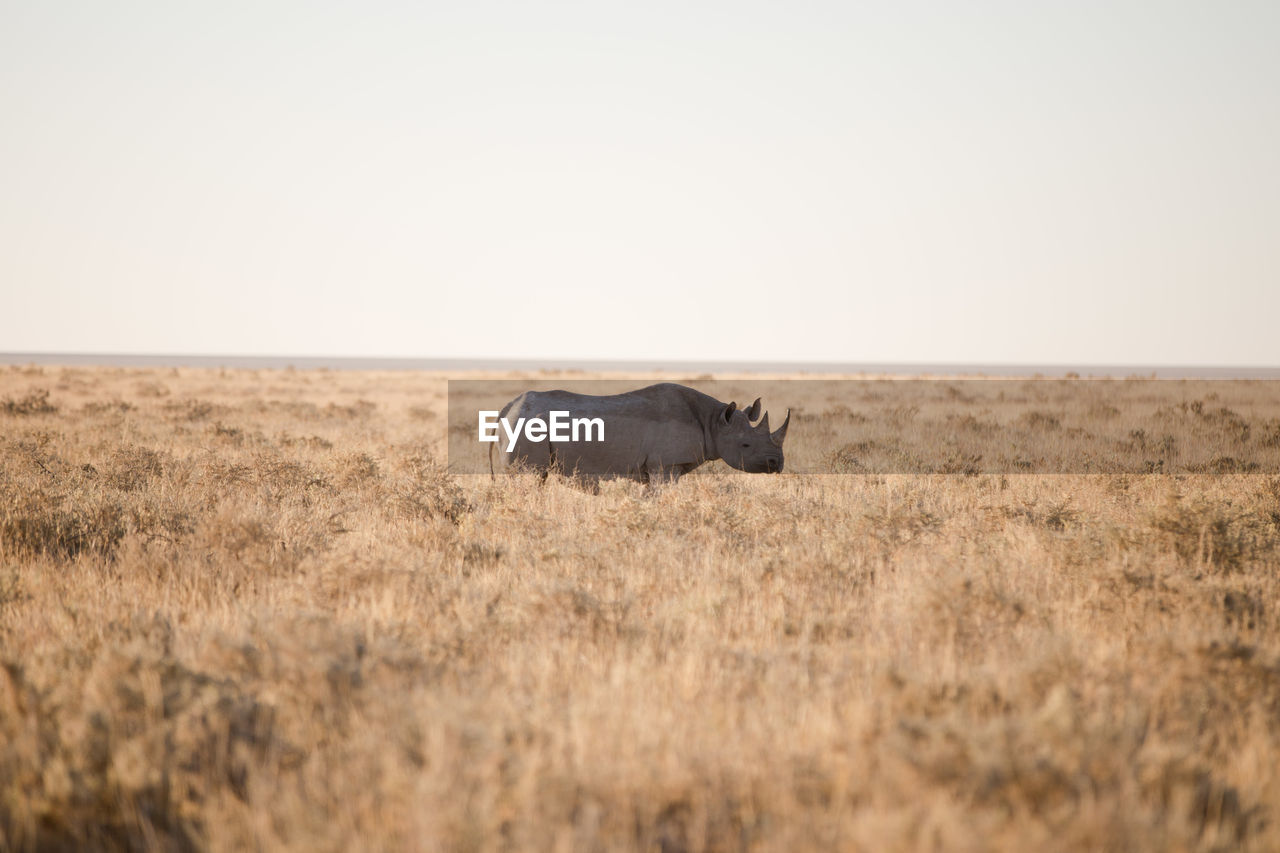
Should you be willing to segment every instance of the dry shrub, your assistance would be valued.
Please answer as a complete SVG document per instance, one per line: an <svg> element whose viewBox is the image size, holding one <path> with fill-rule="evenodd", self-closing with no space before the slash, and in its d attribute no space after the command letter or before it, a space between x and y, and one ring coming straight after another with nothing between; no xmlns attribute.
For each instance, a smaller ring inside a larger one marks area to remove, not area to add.
<svg viewBox="0 0 1280 853"><path fill-rule="evenodd" d="M16 489L10 485L0 486L0 549L7 555L18 557L46 556L57 559L70 559L85 552L110 557L127 532L125 508L118 502L98 494L86 493L57 494L38 489Z"/></svg>
<svg viewBox="0 0 1280 853"><path fill-rule="evenodd" d="M346 405L331 403L326 406L323 411L324 415L331 418L337 418L347 420L354 420L368 418L376 411L376 403L361 398L352 404Z"/></svg>
<svg viewBox="0 0 1280 853"><path fill-rule="evenodd" d="M341 488L350 489L375 484L381 480L381 469L377 460L371 455L365 452L359 452L338 455L334 460L333 467L335 480Z"/></svg>
<svg viewBox="0 0 1280 853"><path fill-rule="evenodd" d="M282 505L272 500L237 498L207 510L189 521L189 527L178 542L182 550L167 553L167 572L174 577L192 576L201 582L203 588L234 589L246 582L257 583L274 576L283 576L296 572L309 560L328 551L335 535L345 531L338 522L338 514L315 502L292 502Z"/></svg>
<svg viewBox="0 0 1280 853"><path fill-rule="evenodd" d="M0 413L16 416L24 416L54 414L58 411L58 407L49 401L49 391L45 389L36 389L17 399L6 397L0 400Z"/></svg>
<svg viewBox="0 0 1280 853"><path fill-rule="evenodd" d="M1238 443L1246 442L1250 437L1252 427L1247 419L1228 407L1214 407L1209 400L1183 401L1176 406L1166 406L1157 410L1154 417L1161 421L1188 423L1198 432L1220 435Z"/></svg>
<svg viewBox="0 0 1280 853"><path fill-rule="evenodd" d="M1240 460L1230 456L1219 455L1214 457L1205 463L1187 465L1189 472L1200 474L1232 474L1251 473L1260 470L1260 464L1251 460Z"/></svg>
<svg viewBox="0 0 1280 853"><path fill-rule="evenodd" d="M1000 428L999 424L989 418L980 418L971 414L960 415L956 414L948 414L945 421L953 430L983 436L990 436L996 434Z"/></svg>
<svg viewBox="0 0 1280 853"><path fill-rule="evenodd" d="M1061 416L1055 413L1032 410L1021 415L1018 420L1019 425L1027 429L1041 431L1052 431L1061 428Z"/></svg>
<svg viewBox="0 0 1280 853"><path fill-rule="evenodd" d="M333 448L333 442L318 435L296 436L286 431L281 431L277 437L278 443L283 447L290 448L299 446L314 449L328 450Z"/></svg>
<svg viewBox="0 0 1280 853"><path fill-rule="evenodd" d="M389 485L392 499L387 505L387 511L394 516L413 519L443 518L457 525L465 515L473 510L473 506L463 493L454 479L433 459L419 455L413 455L404 461Z"/></svg>
<svg viewBox="0 0 1280 853"><path fill-rule="evenodd" d="M113 451L105 471L105 482L112 487L127 492L138 491L163 474L164 455L150 448L128 445Z"/></svg>
<svg viewBox="0 0 1280 853"><path fill-rule="evenodd" d="M267 490L276 498L300 498L306 501L308 493L312 490L326 491L332 488L328 478L319 470L310 464L269 452L262 452L255 455L249 468L253 480L261 487Z"/></svg>
<svg viewBox="0 0 1280 853"><path fill-rule="evenodd" d="M1080 512L1070 507L1070 497L1048 501L1043 506L1038 498L1020 506L1005 506L1002 513L1006 518L1023 520L1035 526L1041 526L1051 531L1061 531L1078 522Z"/></svg>
<svg viewBox="0 0 1280 853"><path fill-rule="evenodd" d="M1269 418L1262 426L1260 430L1261 434L1259 441L1262 446L1270 448L1280 447L1280 418Z"/></svg>
<svg viewBox="0 0 1280 853"><path fill-rule="evenodd" d="M129 402L121 400L112 400L110 401L91 401L84 404L79 411L88 416L97 416L123 414L136 410L136 406Z"/></svg>
<svg viewBox="0 0 1280 853"><path fill-rule="evenodd" d="M229 426L218 420L208 428L211 436L218 440L226 442L238 446L244 443L245 435L244 430L238 427Z"/></svg>
<svg viewBox="0 0 1280 853"><path fill-rule="evenodd" d="M171 392L167 385L158 381L139 381L133 387L133 393L137 396L144 399L156 399L169 396Z"/></svg>
<svg viewBox="0 0 1280 853"><path fill-rule="evenodd" d="M1151 514L1149 525L1161 534L1182 562L1189 566L1227 572L1237 571L1251 561L1276 556L1280 537L1273 521L1252 508L1241 508L1229 500L1213 500L1202 497L1187 500L1175 492L1162 508Z"/></svg>
<svg viewBox="0 0 1280 853"><path fill-rule="evenodd" d="M858 474L867 472L869 468L865 460L867 456L876 446L873 440L865 440L859 442L849 443L829 453L824 460L827 469L837 474Z"/></svg>
<svg viewBox="0 0 1280 853"><path fill-rule="evenodd" d="M225 416L229 410L228 406L221 405L208 401L196 399L182 399L168 402L164 404L163 409L173 420L194 422L207 420L216 416Z"/></svg>

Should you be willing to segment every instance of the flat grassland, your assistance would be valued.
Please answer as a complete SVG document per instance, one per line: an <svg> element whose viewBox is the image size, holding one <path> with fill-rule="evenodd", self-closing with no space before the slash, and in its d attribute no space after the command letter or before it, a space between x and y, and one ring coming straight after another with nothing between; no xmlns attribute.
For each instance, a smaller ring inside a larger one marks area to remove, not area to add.
<svg viewBox="0 0 1280 853"><path fill-rule="evenodd" d="M1280 423L1206 400L1171 399L1168 440L1155 428L1108 452L1132 452L1135 470L1162 440L1193 453L1197 434L1236 448L1185 474L859 474L855 456L903 430L904 404L803 410L791 423L787 464L812 471L824 459L853 474L742 476L714 463L667 489L617 481L592 494L556 478L452 476L445 471L445 383L439 374L45 367L0 372L0 849L822 850L1280 850L1280 479L1240 460L1280 447ZM1028 428L1058 435L1057 415L1046 414ZM1079 413L1082 431L1106 412Z"/></svg>

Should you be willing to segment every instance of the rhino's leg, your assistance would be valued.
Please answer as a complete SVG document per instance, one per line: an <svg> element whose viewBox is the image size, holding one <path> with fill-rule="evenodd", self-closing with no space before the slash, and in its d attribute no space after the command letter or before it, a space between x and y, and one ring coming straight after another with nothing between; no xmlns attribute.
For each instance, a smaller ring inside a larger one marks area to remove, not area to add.
<svg viewBox="0 0 1280 853"><path fill-rule="evenodd" d="M546 466L542 468L540 483L545 484L550 473L554 472L558 474L562 473L554 446L548 441L548 454Z"/></svg>
<svg viewBox="0 0 1280 853"><path fill-rule="evenodd" d="M520 440L509 456L510 462L525 470L538 473L544 482L548 473L555 461L546 442L536 443Z"/></svg>

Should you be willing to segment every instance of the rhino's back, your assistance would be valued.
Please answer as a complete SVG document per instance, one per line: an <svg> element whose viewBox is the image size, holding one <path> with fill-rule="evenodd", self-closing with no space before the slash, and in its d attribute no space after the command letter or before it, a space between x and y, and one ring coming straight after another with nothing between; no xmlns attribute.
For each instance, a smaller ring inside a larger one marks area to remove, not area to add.
<svg viewBox="0 0 1280 853"><path fill-rule="evenodd" d="M508 464L517 461L535 468L557 467L566 473L596 478L625 477L642 478L646 468L655 464L666 466L697 464L703 461L702 429L693 410L674 385L659 385L615 395L586 395L563 391L529 391L518 396L502 411L502 415L513 427L519 418L539 418L549 422L552 411L568 412L569 419L600 419L604 425L604 440L586 440L587 436L598 438L597 432L583 430L575 442L529 441L522 432L507 460Z"/></svg>

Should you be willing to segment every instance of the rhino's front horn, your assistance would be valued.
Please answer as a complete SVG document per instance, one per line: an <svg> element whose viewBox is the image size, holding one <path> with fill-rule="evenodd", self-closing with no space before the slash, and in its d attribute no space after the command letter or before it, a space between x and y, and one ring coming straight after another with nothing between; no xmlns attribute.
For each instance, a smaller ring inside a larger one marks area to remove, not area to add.
<svg viewBox="0 0 1280 853"><path fill-rule="evenodd" d="M770 435L771 440L776 446L781 447L785 439L790 419L790 411L788 408L788 412L783 424L778 430ZM767 416L763 423L767 423Z"/></svg>

